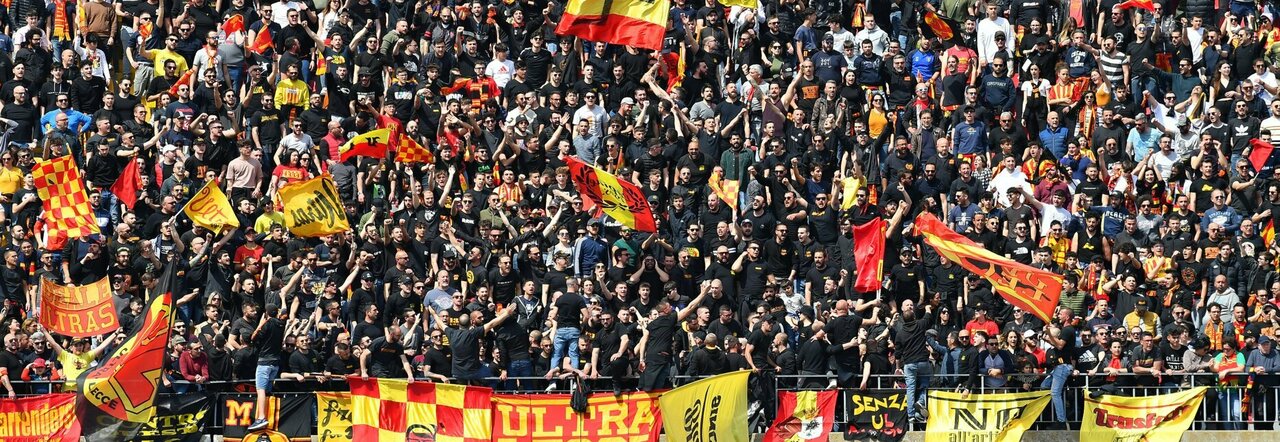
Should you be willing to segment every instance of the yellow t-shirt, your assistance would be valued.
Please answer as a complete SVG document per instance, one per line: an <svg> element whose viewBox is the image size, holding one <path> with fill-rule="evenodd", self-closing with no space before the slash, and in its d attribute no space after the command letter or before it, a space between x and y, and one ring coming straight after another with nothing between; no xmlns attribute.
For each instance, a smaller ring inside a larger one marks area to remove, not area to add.
<svg viewBox="0 0 1280 442"><path fill-rule="evenodd" d="M76 380L81 374L90 369L94 358L90 352L87 352L77 355L68 350L61 351L57 358L62 367L62 373L63 377L66 381L64 387L66 391L76 391Z"/></svg>
<svg viewBox="0 0 1280 442"><path fill-rule="evenodd" d="M150 50L153 57L154 67L157 77L164 76L164 64L169 60L174 60L177 66L175 73L179 76L190 68L184 57L176 52L165 49ZM138 87L144 87L142 84Z"/></svg>
<svg viewBox="0 0 1280 442"><path fill-rule="evenodd" d="M0 167L0 194L11 195L15 193L20 187L24 177L22 170L16 167Z"/></svg>
<svg viewBox="0 0 1280 442"><path fill-rule="evenodd" d="M257 218L254 224L255 230L259 233L268 233L273 224L279 224L284 227L285 222L281 212L276 211L268 214L264 213Z"/></svg>

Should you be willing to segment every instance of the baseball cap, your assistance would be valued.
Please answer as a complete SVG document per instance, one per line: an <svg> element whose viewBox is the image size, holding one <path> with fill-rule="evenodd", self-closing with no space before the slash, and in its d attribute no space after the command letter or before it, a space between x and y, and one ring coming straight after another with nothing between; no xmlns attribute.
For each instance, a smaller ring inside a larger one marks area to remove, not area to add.
<svg viewBox="0 0 1280 442"><path fill-rule="evenodd" d="M45 359L41 358L37 358L31 365L35 368L45 368L47 367L47 363Z"/></svg>
<svg viewBox="0 0 1280 442"><path fill-rule="evenodd" d="M361 276L362 281L363 280L370 281L374 281L376 278L372 271L365 271Z"/></svg>

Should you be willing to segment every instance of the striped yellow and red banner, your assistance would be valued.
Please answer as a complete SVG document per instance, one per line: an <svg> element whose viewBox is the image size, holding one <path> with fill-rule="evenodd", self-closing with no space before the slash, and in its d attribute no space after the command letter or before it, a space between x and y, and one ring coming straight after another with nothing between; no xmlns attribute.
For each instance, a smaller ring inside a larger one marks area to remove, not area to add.
<svg viewBox="0 0 1280 442"><path fill-rule="evenodd" d="M603 212L627 227L644 232L657 232L656 221L644 193L635 184L622 180L603 170L588 164L575 157L566 157L572 180L585 199L589 199L602 208Z"/></svg>
<svg viewBox="0 0 1280 442"><path fill-rule="evenodd" d="M554 31L559 35L572 35L585 40L631 46L654 50L661 50L671 5L669 0L570 0L566 5L562 19Z"/></svg>
<svg viewBox="0 0 1280 442"><path fill-rule="evenodd" d="M355 376L347 378L351 389L352 440L367 442L418 440L429 440L459 442L487 442L491 440L492 424L491 389L458 385L375 378L364 379Z"/></svg>
<svg viewBox="0 0 1280 442"><path fill-rule="evenodd" d="M38 195L43 202L44 218L50 231L50 237L61 235L65 238L80 238L91 234L100 233L96 218L90 205L81 173L72 157L64 156L38 162L32 170L35 185Z"/></svg>

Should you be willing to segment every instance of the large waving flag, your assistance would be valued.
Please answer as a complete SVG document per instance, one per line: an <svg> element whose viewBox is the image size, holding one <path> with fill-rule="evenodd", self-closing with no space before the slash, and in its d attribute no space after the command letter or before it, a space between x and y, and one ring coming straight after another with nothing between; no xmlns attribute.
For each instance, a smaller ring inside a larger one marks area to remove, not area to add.
<svg viewBox="0 0 1280 442"><path fill-rule="evenodd" d="M178 95L179 87L184 84L189 86L189 88L193 88L192 81L195 71L194 69L189 69L182 74L176 82L172 84L168 92L171 96L177 97Z"/></svg>
<svg viewBox="0 0 1280 442"><path fill-rule="evenodd" d="M838 392L834 390L820 391L778 392L778 409L776 419L764 436L764 441L811 442L826 441L833 425Z"/></svg>
<svg viewBox="0 0 1280 442"><path fill-rule="evenodd" d="M869 222L853 226L855 260L857 273L854 285L855 292L868 293L875 292L880 289L883 276L883 265L885 249L885 232L887 225L886 221L878 217Z"/></svg>
<svg viewBox="0 0 1280 442"><path fill-rule="evenodd" d="M409 164L412 163L435 163L435 158L431 151L423 146L408 135L400 134L396 143L396 162Z"/></svg>
<svg viewBox="0 0 1280 442"><path fill-rule="evenodd" d="M225 227L239 228L239 222L226 195L221 191L216 180L210 180L191 198L183 209L184 213L196 224L213 232L221 232Z"/></svg>
<svg viewBox="0 0 1280 442"><path fill-rule="evenodd" d="M576 157L566 157L572 179L579 191L585 196L601 207L604 212L622 224L636 230L647 232L657 232L656 222L647 199L640 188L605 171L582 161Z"/></svg>
<svg viewBox="0 0 1280 442"><path fill-rule="evenodd" d="M631 46L654 50L661 50L670 8L670 0L569 0L566 5L562 19L554 31L559 35L572 35L589 41Z"/></svg>
<svg viewBox="0 0 1280 442"><path fill-rule="evenodd" d="M351 392L351 439L363 442L421 440L464 442L489 442L492 434L492 390L488 388L390 379L362 378L354 376L347 378Z"/></svg>
<svg viewBox="0 0 1280 442"><path fill-rule="evenodd" d="M36 164L32 171L34 182L38 195L43 201L44 219L50 231L50 236L61 235L66 238L80 238L91 234L100 233L96 218L88 201L88 196L80 172L73 159L69 155L48 160L41 161Z"/></svg>
<svg viewBox="0 0 1280 442"><path fill-rule="evenodd" d="M230 35L245 29L244 17L240 14L234 14L227 19L222 25L221 28L225 35Z"/></svg>
<svg viewBox="0 0 1280 442"><path fill-rule="evenodd" d="M86 422L84 430L89 440L127 440L156 415L156 397L163 370L171 329L174 282L177 276L174 262L170 262L165 268L158 287L156 296L150 300L142 325L112 352L105 363L82 374L78 381L78 391L81 397L82 422Z"/></svg>
<svg viewBox="0 0 1280 442"><path fill-rule="evenodd" d="M274 43L271 35L270 34L269 26L263 26L249 46L250 50L258 54L263 54L268 50L274 48Z"/></svg>
<svg viewBox="0 0 1280 442"><path fill-rule="evenodd" d="M392 145L393 134L391 128L383 128L370 131L353 137L340 147L340 161L346 161L354 156L363 156L375 158L385 158L388 150Z"/></svg>
<svg viewBox="0 0 1280 442"><path fill-rule="evenodd" d="M1122 9L1137 8L1144 9L1150 11L1154 11L1154 4L1152 0L1128 0L1123 2L1116 5L1115 8Z"/></svg>
<svg viewBox="0 0 1280 442"><path fill-rule="evenodd" d="M280 189L279 194L284 207L283 214L286 228L293 234L303 237L318 237L351 230L342 203L330 174L325 174L309 180L288 185Z"/></svg>
<svg viewBox="0 0 1280 442"><path fill-rule="evenodd" d="M915 220L915 227L928 244L934 247L939 254L984 278L992 284L993 290L1012 304L1034 314L1046 322L1050 321L1062 291L1062 276L1020 263L994 253L953 231L932 214L922 213Z"/></svg>
<svg viewBox="0 0 1280 442"><path fill-rule="evenodd" d="M662 425L669 441L693 441L750 442L750 428L747 417L748 399L748 379L751 371L741 370L704 379L671 390L659 396L659 407L664 417ZM659 427L655 425L650 440L659 440L657 432Z"/></svg>

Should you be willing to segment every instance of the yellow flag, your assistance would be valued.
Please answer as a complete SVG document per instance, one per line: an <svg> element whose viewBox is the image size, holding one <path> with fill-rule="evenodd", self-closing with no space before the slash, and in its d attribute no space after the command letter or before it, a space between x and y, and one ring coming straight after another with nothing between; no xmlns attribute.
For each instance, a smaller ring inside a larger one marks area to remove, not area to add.
<svg viewBox="0 0 1280 442"><path fill-rule="evenodd" d="M754 9L758 7L758 0L722 0L720 3L726 6L740 6L745 8Z"/></svg>
<svg viewBox="0 0 1280 442"><path fill-rule="evenodd" d="M288 185L280 189L279 194L284 206L283 214L286 226L293 234L304 237L318 237L343 232L350 229L341 200L331 177L326 174L316 178Z"/></svg>
<svg viewBox="0 0 1280 442"><path fill-rule="evenodd" d="M750 371L742 370L708 378L668 391L659 397L659 405L665 420L664 431L670 441L715 440L722 442L750 442L749 426L747 419L747 385Z"/></svg>
<svg viewBox="0 0 1280 442"><path fill-rule="evenodd" d="M239 222L228 199L218 186L216 180L209 180L204 186L186 205L183 210L195 224L214 232L221 232L224 227L239 228Z"/></svg>
<svg viewBox="0 0 1280 442"><path fill-rule="evenodd" d="M1208 387L1198 387L1170 394L1142 397L1126 397L1105 395L1098 399L1086 399L1080 432L1080 441L1140 440L1151 441L1180 440L1193 421Z"/></svg>
<svg viewBox="0 0 1280 442"><path fill-rule="evenodd" d="M957 440L981 440L997 442L1008 442L1019 441L1050 401L1050 391L1019 393L991 394L973 394L966 396L960 393L930 391L928 401L928 418L924 442L945 442Z"/></svg>

